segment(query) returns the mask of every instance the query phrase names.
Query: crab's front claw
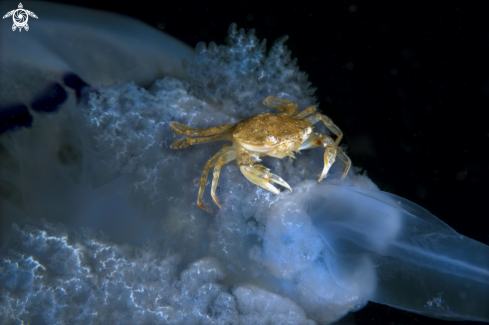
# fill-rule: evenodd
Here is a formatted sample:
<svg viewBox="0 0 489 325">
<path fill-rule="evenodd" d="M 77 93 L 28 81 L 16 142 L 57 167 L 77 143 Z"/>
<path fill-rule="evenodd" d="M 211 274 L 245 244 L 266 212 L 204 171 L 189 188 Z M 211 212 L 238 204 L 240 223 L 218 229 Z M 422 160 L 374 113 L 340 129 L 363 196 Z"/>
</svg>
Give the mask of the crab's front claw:
<svg viewBox="0 0 489 325">
<path fill-rule="evenodd" d="M 292 191 L 291 187 L 281 178 L 275 174 L 271 173 L 269 169 L 261 165 L 255 165 L 253 166 L 240 166 L 240 169 L 243 174 L 248 180 L 256 185 L 261 187 L 275 194 L 279 194 L 281 192 L 276 188 L 269 183 L 273 182 L 276 183 Z"/>
<path fill-rule="evenodd" d="M 319 178 L 318 182 L 321 182 L 322 179 L 326 177 L 329 170 L 335 161 L 337 153 L 336 147 L 335 147 L 331 145 L 327 145 L 326 148 L 324 155 L 324 167 L 322 172 L 319 176 Z"/>
</svg>

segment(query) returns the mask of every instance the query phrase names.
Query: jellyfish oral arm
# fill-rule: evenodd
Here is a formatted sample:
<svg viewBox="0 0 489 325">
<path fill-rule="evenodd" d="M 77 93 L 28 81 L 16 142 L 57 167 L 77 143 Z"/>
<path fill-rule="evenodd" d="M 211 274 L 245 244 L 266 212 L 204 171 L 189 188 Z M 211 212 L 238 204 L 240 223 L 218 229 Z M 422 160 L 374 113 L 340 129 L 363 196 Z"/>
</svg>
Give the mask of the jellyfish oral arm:
<svg viewBox="0 0 489 325">
<path fill-rule="evenodd" d="M 327 247 L 324 251 L 329 267 L 340 285 L 352 288 L 365 287 L 365 278 L 355 278 L 355 273 L 371 274 L 375 285 L 372 289 L 363 291 L 366 299 L 432 317 L 451 320 L 464 320 L 489 321 L 489 247 L 483 244 L 459 234 L 421 207 L 407 200 L 388 193 L 372 190 L 334 186 L 322 186 L 312 192 L 310 197 L 304 200 L 308 212 Z"/>
</svg>

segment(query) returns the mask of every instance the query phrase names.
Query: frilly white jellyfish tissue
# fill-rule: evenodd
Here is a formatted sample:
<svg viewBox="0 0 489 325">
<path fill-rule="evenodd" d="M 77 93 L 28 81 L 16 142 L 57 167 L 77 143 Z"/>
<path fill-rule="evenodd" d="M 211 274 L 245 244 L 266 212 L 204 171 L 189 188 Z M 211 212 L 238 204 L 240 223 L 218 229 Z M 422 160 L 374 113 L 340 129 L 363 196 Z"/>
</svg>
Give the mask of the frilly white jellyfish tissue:
<svg viewBox="0 0 489 325">
<path fill-rule="evenodd" d="M 1 206 L 12 230 L 10 239 L 2 241 L 0 268 L 0 318 L 8 324 L 37 323 L 110 324 L 328 324 L 364 307 L 368 300 L 440 319 L 489 321 L 489 247 L 461 235 L 421 207 L 405 199 L 383 192 L 354 166 L 345 174 L 347 149 L 339 141 L 329 153 L 337 158 L 320 184 L 316 181 L 325 164 L 325 146 L 283 158 L 258 156 L 260 163 L 291 186 L 292 193 L 279 180 L 273 193 L 247 180 L 237 166 L 229 163 L 220 169 L 219 186 L 213 188 L 221 206 L 210 213 L 196 206 L 203 166 L 226 142 L 206 142 L 175 150 L 171 146 L 176 139 L 169 125 L 184 125 L 200 130 L 238 122 L 259 114 L 278 113 L 262 102 L 271 96 L 285 103 L 296 103 L 299 110 L 319 106 L 306 74 L 300 71 L 282 37 L 270 46 L 232 24 L 227 45 L 198 44 L 194 55 L 183 43 L 155 33 L 148 48 L 125 47 L 117 59 L 125 63 L 127 52 L 141 58 L 152 49 L 166 48 L 166 58 L 157 63 L 160 67 L 183 61 L 184 70 L 167 68 L 162 76 L 154 76 L 147 59 L 139 63 L 149 69 L 114 73 L 104 69 L 105 53 L 96 46 L 98 36 L 84 35 L 101 59 L 100 65 L 79 55 L 67 66 L 68 49 L 49 59 L 41 54 L 32 64 L 40 71 L 51 71 L 50 76 L 35 83 L 57 90 L 57 102 L 38 100 L 35 93 L 19 96 L 3 88 L 1 113 L 13 116 L 0 138 L 2 162 L 1 185 L 11 188 L 0 195 Z M 122 22 L 136 23 L 128 18 L 86 10 L 74 21 L 51 21 L 73 27 L 101 23 L 105 14 L 122 23 L 99 28 L 115 41 L 108 49 L 134 36 L 123 34 Z M 333 141 L 338 136 L 331 124 L 316 123 L 313 129 Z M 211 178 L 204 183 L 203 202 L 211 203 Z M 33 50 L 49 46 L 54 41 L 46 34 Z M 22 44 L 12 42 L 10 52 L 22 53 Z M 71 7 L 52 5 L 51 9 L 69 13 Z M 33 6 L 33 11 L 48 21 L 47 13 Z M 35 81 L 17 78 L 15 82 L 25 85 Z M 141 33 L 152 28 L 137 23 Z"/>
</svg>

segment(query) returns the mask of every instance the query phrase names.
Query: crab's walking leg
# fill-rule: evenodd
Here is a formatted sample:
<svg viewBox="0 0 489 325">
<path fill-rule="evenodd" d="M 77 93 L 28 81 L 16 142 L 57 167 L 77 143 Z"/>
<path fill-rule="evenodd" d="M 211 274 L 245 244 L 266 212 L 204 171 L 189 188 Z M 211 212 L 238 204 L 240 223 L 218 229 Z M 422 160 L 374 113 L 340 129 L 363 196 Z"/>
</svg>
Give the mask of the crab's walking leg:
<svg viewBox="0 0 489 325">
<path fill-rule="evenodd" d="M 306 120 L 313 124 L 318 123 L 316 122 L 322 121 L 327 128 L 334 134 L 338 137 L 336 139 L 335 141 L 335 145 L 337 146 L 341 140 L 343 136 L 343 134 L 341 130 L 334 124 L 330 118 L 325 115 L 318 113 L 310 117 L 306 118 Z"/>
<path fill-rule="evenodd" d="M 263 102 L 263 104 L 269 107 L 274 108 L 280 111 L 281 113 L 286 114 L 291 116 L 297 114 L 298 112 L 298 104 L 292 102 L 287 100 L 271 96 L 268 96 Z"/>
<path fill-rule="evenodd" d="M 316 112 L 316 110 L 317 110 L 315 106 L 311 106 L 309 107 L 308 107 L 301 112 L 293 116 L 294 118 L 301 119 L 308 115 Z"/>
<path fill-rule="evenodd" d="M 351 162 L 350 158 L 346 155 L 340 147 L 337 147 L 337 156 L 344 164 L 345 162 L 345 168 L 343 172 L 341 177 L 342 179 L 345 178 L 351 166 Z"/>
<path fill-rule="evenodd" d="M 172 149 L 182 149 L 188 146 L 200 143 L 215 141 L 222 140 L 230 140 L 230 135 L 226 133 L 227 134 L 221 134 L 207 137 L 197 138 L 191 138 L 189 137 L 180 139 L 172 143 L 170 147 Z"/>
<path fill-rule="evenodd" d="M 209 159 L 203 169 L 199 183 L 199 190 L 198 194 L 197 205 L 201 208 L 208 211 L 212 211 L 212 209 L 207 208 L 202 202 L 203 195 L 205 186 L 206 184 L 209 171 L 216 163 L 221 156 L 231 150 L 233 150 L 233 148 L 226 145 L 224 145 L 214 156 Z"/>
<path fill-rule="evenodd" d="M 200 136 L 207 136 L 219 134 L 228 130 L 234 127 L 229 124 L 203 129 L 192 128 L 181 123 L 177 122 L 170 122 L 170 128 L 176 132 L 175 136 L 176 135 Z"/>
<path fill-rule="evenodd" d="M 236 159 L 236 152 L 232 147 L 227 151 L 222 153 L 216 163 L 214 167 L 213 174 L 213 178 L 211 191 L 211 195 L 215 203 L 221 208 L 221 206 L 216 196 L 216 189 L 218 184 L 219 178 L 221 171 L 222 166 Z"/>
</svg>

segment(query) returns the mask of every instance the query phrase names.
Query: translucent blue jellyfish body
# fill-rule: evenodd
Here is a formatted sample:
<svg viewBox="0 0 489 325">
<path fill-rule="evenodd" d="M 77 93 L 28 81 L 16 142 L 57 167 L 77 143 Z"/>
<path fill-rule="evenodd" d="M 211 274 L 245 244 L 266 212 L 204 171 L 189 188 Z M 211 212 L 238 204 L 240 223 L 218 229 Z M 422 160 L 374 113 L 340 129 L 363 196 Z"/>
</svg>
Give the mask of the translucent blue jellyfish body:
<svg viewBox="0 0 489 325">
<path fill-rule="evenodd" d="M 149 86 L 158 78 L 170 76 L 183 80 L 189 78 L 182 67 L 182 59 L 192 59 L 194 52 L 192 48 L 170 36 L 134 19 L 117 14 L 67 5 L 44 2 L 32 2 L 24 8 L 35 13 L 41 19 L 32 22 L 30 30 L 22 34 L 11 32 L 12 18 L 0 20 L 0 187 L 8 189 L 0 194 L 0 213 L 3 217 L 0 226 L 0 248 L 6 242 L 12 220 L 19 223 L 30 218 L 30 222 L 46 219 L 80 227 L 86 226 L 103 225 L 114 241 L 119 236 L 127 239 L 123 232 L 136 228 L 131 223 L 134 218 L 129 209 L 121 208 L 118 212 L 110 213 L 114 218 L 113 223 L 107 220 L 108 208 L 125 206 L 120 196 L 121 179 L 115 180 L 118 175 L 107 170 L 94 153 L 93 135 L 87 131 L 86 123 L 81 112 L 81 107 L 87 105 L 88 93 L 101 86 L 132 81 L 139 86 Z M 0 3 L 0 11 L 5 13 L 17 7 L 18 3 L 5 1 Z M 126 222 L 130 223 L 126 227 L 111 231 Z M 141 238 L 146 239 L 147 235 L 142 233 Z"/>
<path fill-rule="evenodd" d="M 0 122 L 0 134 L 8 130 L 31 126 L 39 114 L 52 113 L 66 107 L 73 108 L 81 101 L 84 94 L 101 86 L 132 81 L 141 86 L 149 86 L 158 78 L 172 76 L 185 81 L 188 77 L 182 67 L 182 59 L 192 59 L 193 49 L 169 35 L 154 29 L 134 19 L 117 14 L 67 5 L 44 2 L 32 2 L 24 8 L 35 13 L 40 18 L 31 22 L 29 31 L 22 34 L 11 32 L 12 18 L 0 20 Z M 5 13 L 17 7 L 17 2 L 1 1 L 0 12 Z"/>
<path fill-rule="evenodd" d="M 323 253 L 326 266 L 336 279 L 337 283 L 347 288 L 361 287 L 366 295 L 365 299 L 433 317 L 454 320 L 472 320 L 489 321 L 489 247 L 476 241 L 461 235 L 423 208 L 407 200 L 392 194 L 373 190 L 335 186 L 322 186 L 314 189 L 309 196 L 303 199 L 306 208 L 327 246 Z"/>
<path fill-rule="evenodd" d="M 358 187 L 376 187 L 367 177 L 350 173 L 344 182 L 356 187 L 317 185 L 315 176 L 322 167 L 323 151 L 317 148 L 290 163 L 284 159 L 264 159 L 263 163 L 293 186 L 294 192 L 273 195 L 251 184 L 231 165 L 221 174 L 219 199 L 224 207 L 212 217 L 195 205 L 201 169 L 222 144 L 207 144 L 178 151 L 169 147 L 175 138 L 168 125 L 173 120 L 199 128 L 232 123 L 270 110 L 261 103 L 269 95 L 293 100 L 302 108 L 317 105 L 314 90 L 284 44 L 284 37 L 267 49 L 265 42 L 231 25 L 228 45 L 198 45 L 196 53 L 180 42 L 137 21 L 114 14 L 62 5 L 34 2 L 25 7 L 38 15 L 28 32 L 12 34 L 10 21 L 2 20 L 0 56 L 0 188 L 9 189 L 0 193 L 0 319 L 13 324 L 28 323 L 33 319 L 49 324 L 156 324 L 160 323 L 197 324 L 328 324 L 362 307 L 369 300 L 438 318 L 489 321 L 489 247 L 462 236 L 417 205 L 396 196 Z M 0 8 L 4 13 L 16 8 L 18 3 L 1 2 Z M 100 231 L 110 235 L 110 239 L 93 234 Z M 208 187 L 203 200 L 211 200 Z M 332 175 L 322 183 L 335 181 Z M 182 69 L 182 59 L 189 61 Z"/>
</svg>

